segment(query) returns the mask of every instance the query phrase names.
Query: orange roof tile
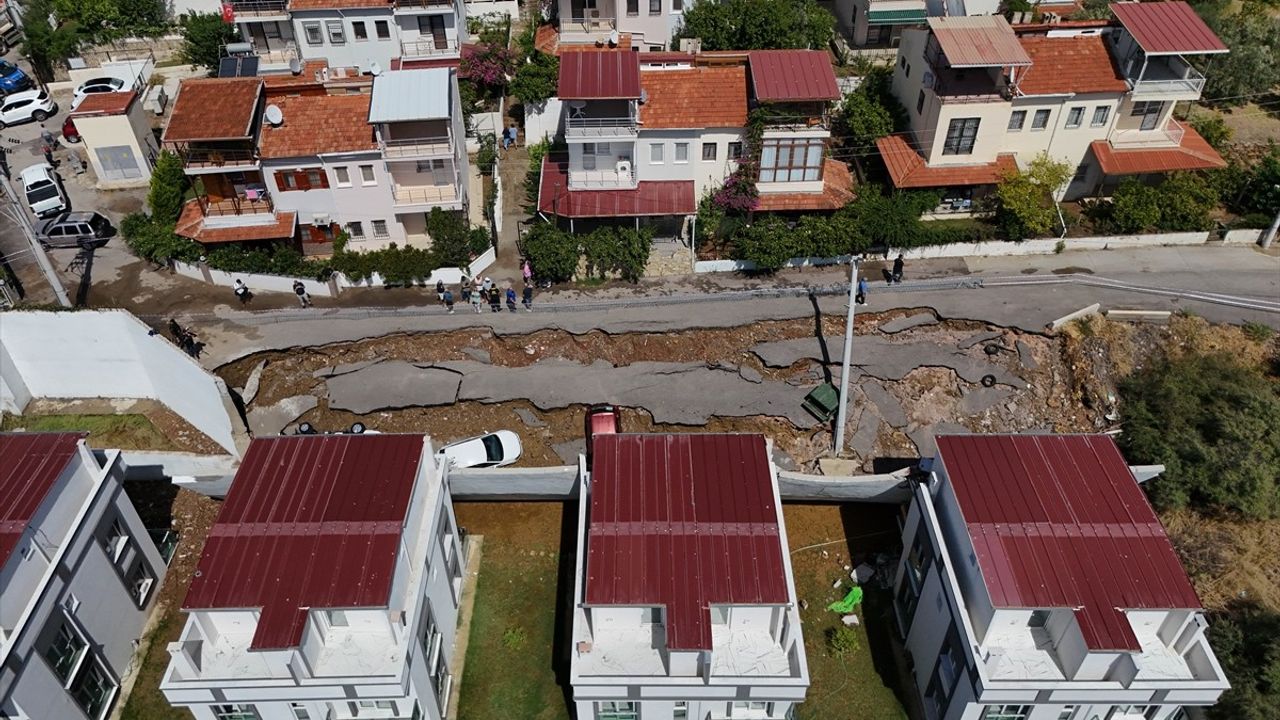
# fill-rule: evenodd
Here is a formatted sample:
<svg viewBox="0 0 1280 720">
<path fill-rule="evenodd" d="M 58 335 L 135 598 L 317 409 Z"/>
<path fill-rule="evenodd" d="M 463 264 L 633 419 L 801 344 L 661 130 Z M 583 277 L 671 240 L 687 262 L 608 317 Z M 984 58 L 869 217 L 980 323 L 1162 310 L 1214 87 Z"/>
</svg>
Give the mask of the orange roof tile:
<svg viewBox="0 0 1280 720">
<path fill-rule="evenodd" d="M 311 156 L 325 153 L 352 152 L 376 149 L 373 129 L 368 123 L 370 95 L 361 93 L 345 95 L 286 96 L 273 98 L 272 104 L 280 108 L 285 120 L 278 128 L 264 122 L 260 130 L 258 145 L 260 158 L 275 158 Z"/>
<path fill-rule="evenodd" d="M 745 126 L 747 119 L 747 88 L 745 67 L 702 67 L 666 70 L 646 70 L 641 72 L 641 85 L 649 97 L 640 107 L 640 122 L 645 129 L 694 128 L 735 128 Z"/>
<path fill-rule="evenodd" d="M 204 223 L 204 215 L 200 207 L 198 199 L 192 199 L 185 204 L 174 231 L 177 235 L 191 239 L 203 244 L 212 244 L 234 242 L 289 239 L 293 237 L 296 225 L 296 212 L 275 212 L 275 223 L 236 227 L 227 227 L 205 228 Z"/>
<path fill-rule="evenodd" d="M 1127 85 L 1101 35 L 1055 37 L 1028 35 L 1019 37 L 1020 42 L 1033 61 L 1031 67 L 1022 70 L 1018 79 L 1018 89 L 1025 95 L 1125 92 Z"/>
<path fill-rule="evenodd" d="M 252 137 L 252 126 L 262 86 L 261 78 L 208 78 L 186 79 L 181 82 L 171 117 L 163 135 L 164 142 L 203 140 L 225 140 Z"/>
<path fill-rule="evenodd" d="M 846 163 L 832 158 L 827 158 L 824 162 L 824 185 L 822 193 L 760 193 L 755 211 L 780 211 L 837 210 L 853 200 L 853 178 Z"/>
<path fill-rule="evenodd" d="M 923 188 L 996 184 L 1005 175 L 1017 172 L 1017 165 L 1012 154 L 1000 154 L 994 162 L 974 165 L 952 165 L 929 167 L 922 156 L 918 153 L 899 135 L 891 135 L 877 140 L 877 146 L 896 188 Z"/>
<path fill-rule="evenodd" d="M 268 96 L 280 93 L 285 93 L 308 87 L 322 87 L 321 83 L 317 82 L 315 74 L 328 67 L 328 61 L 323 59 L 305 61 L 300 72 L 296 75 L 289 73 L 271 74 L 261 76 Z"/>
<path fill-rule="evenodd" d="M 74 112 L 70 114 L 74 117 L 78 117 L 90 115 L 118 115 L 127 111 L 137 95 L 137 91 L 128 91 L 124 92 L 98 93 L 87 95 Z"/>
<path fill-rule="evenodd" d="M 1112 176 L 1170 172 L 1182 170 L 1200 170 L 1226 167 L 1227 163 L 1213 147 L 1191 127 L 1172 120 L 1174 125 L 1181 127 L 1184 131 L 1180 146 L 1165 148 L 1115 149 L 1107 140 L 1094 141 L 1091 147 L 1104 173 Z"/>
</svg>

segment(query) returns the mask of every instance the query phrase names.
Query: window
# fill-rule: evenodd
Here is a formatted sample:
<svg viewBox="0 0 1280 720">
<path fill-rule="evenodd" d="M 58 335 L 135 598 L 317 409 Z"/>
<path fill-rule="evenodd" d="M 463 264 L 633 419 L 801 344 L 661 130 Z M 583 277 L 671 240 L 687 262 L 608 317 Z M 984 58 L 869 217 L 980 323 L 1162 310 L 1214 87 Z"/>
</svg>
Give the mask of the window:
<svg viewBox="0 0 1280 720">
<path fill-rule="evenodd" d="M 130 575 L 127 585 L 134 600 L 139 608 L 145 607 L 155 580 L 154 575 L 144 562 L 139 560 Z"/>
<path fill-rule="evenodd" d="M 761 155 L 759 181 L 764 182 L 797 182 L 821 180 L 821 172 L 825 145 L 821 139 L 768 139 L 763 141 Z"/>
<path fill-rule="evenodd" d="M 1046 109 L 1035 110 L 1031 130 L 1042 130 L 1046 128 L 1048 124 L 1050 116 L 1050 110 Z"/>
<path fill-rule="evenodd" d="M 1122 718 L 1131 718 L 1140 716 L 1148 720 L 1152 720 L 1159 711 L 1159 706 L 1153 706 L 1131 705 L 1129 706 L 1115 706 L 1107 716 L 1107 720 L 1119 720 Z"/>
<path fill-rule="evenodd" d="M 348 627 L 349 623 L 343 610 L 330 610 L 326 612 L 326 619 L 330 627 Z"/>
<path fill-rule="evenodd" d="M 385 40 L 390 39 L 389 22 L 384 20 L 375 20 L 375 27 L 376 35 L 379 40 Z"/>
<path fill-rule="evenodd" d="M 290 708 L 293 714 L 295 720 L 312 720 L 309 712 L 303 704 L 299 703 L 290 703 Z"/>
<path fill-rule="evenodd" d="M 347 224 L 347 231 L 349 236 L 354 239 L 359 239 L 364 238 L 365 234 L 364 232 L 363 223 L 359 221 L 354 221 Z"/>
<path fill-rule="evenodd" d="M 1072 720 L 1073 717 L 1076 711 L 1076 706 L 1072 705 L 1065 705 L 1059 712 L 1056 720 Z"/>
<path fill-rule="evenodd" d="M 909 78 L 911 74 L 911 64 L 907 63 L 905 67 L 905 77 Z"/>
<path fill-rule="evenodd" d="M 280 187 L 284 190 L 297 190 L 298 189 L 297 177 L 292 173 L 277 173 L 277 176 L 280 182 Z"/>
<path fill-rule="evenodd" d="M 1159 101 L 1139 101 L 1133 103 L 1131 115 L 1136 117 L 1160 112 L 1163 103 Z"/>
<path fill-rule="evenodd" d="M 1078 128 L 1082 125 L 1085 109 L 1083 106 L 1069 108 L 1066 124 L 1066 128 L 1071 129 Z"/>
<path fill-rule="evenodd" d="M 919 91 L 916 107 L 917 114 L 922 114 L 926 98 L 924 90 L 923 89 Z"/>
<path fill-rule="evenodd" d="M 1027 624 L 1029 628 L 1044 628 L 1049 618 L 1050 614 L 1048 610 L 1036 610 L 1031 613 Z M 1087 166 L 1082 165 L 1081 167 L 1087 170 Z M 1079 175 L 1079 170 L 1076 174 Z"/>
<path fill-rule="evenodd" d="M 649 5 L 648 14 L 651 15 L 660 14 L 662 10 L 662 5 L 661 0 L 649 0 Z"/>
<path fill-rule="evenodd" d="M 307 178 L 308 184 L 312 187 L 322 187 L 324 180 L 321 170 L 309 170 L 307 173 Z"/>
<path fill-rule="evenodd" d="M 651 164 L 662 164 L 664 161 L 664 145 L 661 143 L 650 143 L 650 160 Z"/>
<path fill-rule="evenodd" d="M 352 183 L 351 182 L 349 168 L 345 167 L 335 167 L 334 172 L 336 185 L 340 187 L 350 187 Z"/>
<path fill-rule="evenodd" d="M 738 160 L 742 158 L 743 154 L 743 142 L 730 142 L 728 145 L 728 159 L 733 160 Z"/>
<path fill-rule="evenodd" d="M 369 186 L 376 185 L 376 180 L 373 165 L 361 165 L 360 168 L 363 186 Z"/>
<path fill-rule="evenodd" d="M 260 720 L 254 705 L 213 705 L 211 709 L 216 720 Z"/>
<path fill-rule="evenodd" d="M 1094 111 L 1091 122 L 1091 127 L 1102 127 L 1106 125 L 1109 119 L 1110 110 L 1109 106 L 1097 106 Z"/>
<path fill-rule="evenodd" d="M 679 163 L 688 163 L 688 157 L 689 143 L 685 142 L 676 142 L 675 147 L 674 162 Z"/>
<path fill-rule="evenodd" d="M 685 701 L 676 701 L 674 704 L 673 720 L 688 720 L 688 703 Z"/>
<path fill-rule="evenodd" d="M 984 710 L 980 720 L 1026 720 L 1031 711 L 1031 706 L 1023 705 L 987 705 Z"/>
<path fill-rule="evenodd" d="M 1022 130 L 1024 126 L 1027 112 L 1024 110 L 1020 110 L 1012 112 L 1008 126 L 1008 131 L 1013 132 L 1017 132 Z"/>
<path fill-rule="evenodd" d="M 716 143 L 702 143 L 702 160 L 707 161 L 712 161 L 716 160 L 717 154 L 717 147 Z"/>
<path fill-rule="evenodd" d="M 981 118 L 957 118 L 950 121 L 943 148 L 943 155 L 972 155 Z"/>
<path fill-rule="evenodd" d="M 330 44 L 335 45 L 345 44 L 345 34 L 342 20 L 327 20 L 325 23 L 326 29 Z"/>
<path fill-rule="evenodd" d="M 103 538 L 103 546 L 104 550 L 113 563 L 118 562 L 122 556 L 127 545 L 129 538 L 119 517 L 113 519 L 106 533 Z"/>
<path fill-rule="evenodd" d="M 320 22 L 305 22 L 303 25 L 304 34 L 308 45 L 323 45 L 323 39 Z"/>
<path fill-rule="evenodd" d="M 43 654 L 54 672 L 62 681 L 64 685 L 69 681 L 82 658 L 87 647 L 85 642 L 75 631 L 67 620 L 62 620 Z"/>
<path fill-rule="evenodd" d="M 101 666 L 95 662 L 87 662 L 82 664 L 82 669 L 69 689 L 69 693 L 86 715 L 91 718 L 99 718 L 104 711 L 109 700 L 113 694 L 116 686 Z"/>
<path fill-rule="evenodd" d="M 596 720 L 638 720 L 639 717 L 637 703 L 624 701 L 598 701 L 596 705 Z"/>
<path fill-rule="evenodd" d="M 356 42 L 360 42 L 369 40 L 365 22 L 361 21 L 353 21 L 352 26 L 353 36 Z"/>
<path fill-rule="evenodd" d="M 682 12 L 683 8 L 683 0 L 673 0 L 672 5 L 672 12 Z"/>
<path fill-rule="evenodd" d="M 387 222 L 384 220 L 372 220 L 372 227 L 374 238 L 384 238 L 389 237 Z"/>
<path fill-rule="evenodd" d="M 639 0 L 627 0 L 626 11 L 627 15 L 631 16 L 635 16 L 639 14 L 638 8 L 638 4 Z"/>
</svg>

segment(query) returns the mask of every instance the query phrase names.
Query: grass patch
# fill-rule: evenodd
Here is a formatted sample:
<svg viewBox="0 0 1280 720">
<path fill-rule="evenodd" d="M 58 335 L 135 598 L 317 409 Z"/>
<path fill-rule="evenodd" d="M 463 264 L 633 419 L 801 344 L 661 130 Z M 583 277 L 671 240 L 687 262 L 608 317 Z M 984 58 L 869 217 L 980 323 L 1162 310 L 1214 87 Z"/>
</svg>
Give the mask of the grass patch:
<svg viewBox="0 0 1280 720">
<path fill-rule="evenodd" d="M 160 432 L 146 416 L 139 414 L 102 415 L 84 414 L 52 414 L 48 415 L 6 415 L 0 423 L 0 430 L 7 431 L 21 429 L 30 432 L 56 432 L 87 431 L 90 446 L 136 450 L 178 450 L 165 435 Z"/>
<path fill-rule="evenodd" d="M 556 618 L 561 555 L 561 524 L 565 506 L 553 503 L 459 503 L 455 508 L 459 524 L 470 533 L 484 535 L 472 623 L 459 705 L 459 720 L 490 720 L 494 718 L 520 718 L 524 720 L 570 720 L 564 692 L 557 682 L 557 668 L 567 673 L 567 665 L 556 656 Z M 573 553 L 565 553 L 564 562 L 574 563 Z"/>
<path fill-rule="evenodd" d="M 178 608 L 162 608 L 164 614 L 157 622 L 148 636 L 150 644 L 133 687 L 121 714 L 121 720 L 192 720 L 193 716 L 187 709 L 171 706 L 158 688 L 170 660 L 167 644 L 178 639 L 184 624 L 184 619 Z"/>
</svg>

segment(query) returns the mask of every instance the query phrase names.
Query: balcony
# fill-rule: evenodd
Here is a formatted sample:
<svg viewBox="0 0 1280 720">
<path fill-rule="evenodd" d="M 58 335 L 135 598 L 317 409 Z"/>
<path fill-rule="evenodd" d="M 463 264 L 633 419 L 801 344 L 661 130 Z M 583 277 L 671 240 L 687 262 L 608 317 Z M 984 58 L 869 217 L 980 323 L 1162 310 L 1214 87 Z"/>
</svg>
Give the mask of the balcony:
<svg viewBox="0 0 1280 720">
<path fill-rule="evenodd" d="M 1164 99 L 1187 100 L 1200 98 L 1205 82 L 1205 77 L 1184 60 L 1176 56 L 1149 57 L 1144 68 L 1139 65 L 1137 77 L 1127 77 L 1131 88 L 1131 94 L 1134 99 Z"/>
<path fill-rule="evenodd" d="M 265 65 L 283 65 L 287 66 L 293 60 L 300 58 L 296 43 L 292 41 L 288 41 L 283 48 L 261 48 L 255 45 L 253 48 L 253 53 L 256 57 L 260 58 L 260 62 Z"/>
<path fill-rule="evenodd" d="M 206 217 L 268 213 L 274 213 L 274 207 L 270 197 L 265 194 L 251 199 L 246 196 L 214 199 L 203 195 L 198 197 L 203 212 Z"/>
<path fill-rule="evenodd" d="M 404 185 L 396 184 L 393 193 L 395 206 L 430 205 L 445 205 L 455 203 L 459 200 L 456 188 L 452 185 Z"/>
<path fill-rule="evenodd" d="M 287 19 L 288 15 L 287 10 L 288 0 L 231 0 L 235 21 Z"/>
<path fill-rule="evenodd" d="M 257 166 L 258 160 L 256 150 L 249 148 L 224 148 L 187 145 L 175 148 L 182 159 L 186 169 L 212 169 L 216 170 L 225 169 L 252 168 Z"/>
<path fill-rule="evenodd" d="M 560 31 L 564 33 L 591 34 L 606 34 L 618 28 L 616 18 L 604 16 L 585 17 L 564 19 L 560 20 Z"/>
<path fill-rule="evenodd" d="M 453 0 L 394 0 L 395 9 L 409 11 L 448 8 L 453 8 Z"/>
<path fill-rule="evenodd" d="M 382 141 L 381 146 L 385 158 L 389 160 L 404 159 L 414 159 L 428 157 L 451 156 L 454 151 L 453 144 L 450 137 L 446 136 L 435 137 L 403 138 Z"/>
<path fill-rule="evenodd" d="M 1185 127 L 1176 121 L 1171 121 L 1166 128 L 1146 130 L 1136 129 L 1114 129 L 1108 139 L 1112 146 L 1119 149 L 1174 147 L 1181 145 L 1185 132 Z"/>
<path fill-rule="evenodd" d="M 568 185 L 570 190 L 633 189 L 637 187 L 637 183 L 634 168 L 627 172 L 620 172 L 616 170 L 591 170 L 569 169 L 568 174 Z"/>
<path fill-rule="evenodd" d="M 566 138 L 635 138 L 637 134 L 637 122 L 635 117 L 571 117 L 566 118 Z"/>
<path fill-rule="evenodd" d="M 440 40 L 429 37 L 420 37 L 412 40 L 402 40 L 401 45 L 403 58 L 424 58 L 457 55 L 459 51 L 457 39 L 448 39 Z"/>
</svg>

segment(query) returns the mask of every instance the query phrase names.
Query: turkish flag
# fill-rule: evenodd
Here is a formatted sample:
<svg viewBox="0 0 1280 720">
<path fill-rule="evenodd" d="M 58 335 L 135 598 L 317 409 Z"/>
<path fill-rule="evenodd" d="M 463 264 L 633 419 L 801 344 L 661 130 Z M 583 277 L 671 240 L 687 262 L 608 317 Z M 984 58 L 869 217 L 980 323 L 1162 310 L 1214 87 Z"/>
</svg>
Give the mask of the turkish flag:
<svg viewBox="0 0 1280 720">
<path fill-rule="evenodd" d="M 234 23 L 234 7 L 232 3 L 228 2 L 224 2 L 221 7 L 222 18 L 226 23 Z"/>
</svg>

